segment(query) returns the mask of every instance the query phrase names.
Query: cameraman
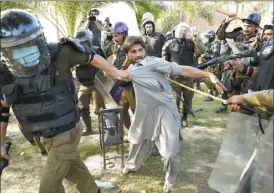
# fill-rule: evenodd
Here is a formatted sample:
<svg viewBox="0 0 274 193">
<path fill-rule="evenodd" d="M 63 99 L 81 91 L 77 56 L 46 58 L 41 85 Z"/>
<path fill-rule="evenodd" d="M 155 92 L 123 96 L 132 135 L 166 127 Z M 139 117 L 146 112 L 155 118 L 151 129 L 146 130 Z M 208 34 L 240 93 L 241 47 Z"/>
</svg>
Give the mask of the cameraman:
<svg viewBox="0 0 274 193">
<path fill-rule="evenodd" d="M 105 31 L 106 30 L 110 28 L 111 28 L 112 24 L 111 25 L 109 17 L 106 17 L 104 21 L 103 27 Z"/>
<path fill-rule="evenodd" d="M 103 30 L 102 23 L 101 21 L 97 19 L 98 14 L 99 16 L 99 11 L 96 9 L 92 9 L 89 13 L 88 19 L 87 19 L 88 21 L 85 27 L 86 31 L 88 28 L 93 34 L 92 46 L 96 46 L 101 47 L 101 31 Z"/>
</svg>

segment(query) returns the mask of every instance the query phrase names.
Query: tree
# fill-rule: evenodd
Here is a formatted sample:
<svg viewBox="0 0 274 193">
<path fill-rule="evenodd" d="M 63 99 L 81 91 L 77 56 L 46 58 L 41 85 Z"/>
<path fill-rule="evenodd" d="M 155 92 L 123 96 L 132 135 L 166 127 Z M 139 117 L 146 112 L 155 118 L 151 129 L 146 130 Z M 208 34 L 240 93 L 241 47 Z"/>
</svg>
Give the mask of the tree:
<svg viewBox="0 0 274 193">
<path fill-rule="evenodd" d="M 212 24 L 213 10 L 224 5 L 230 3 L 226 1 L 218 2 L 209 2 L 203 1 L 199 2 L 195 1 L 178 1 L 173 3 L 172 9 L 161 14 L 159 18 L 156 22 L 158 27 L 162 32 L 166 32 L 172 29 L 172 27 L 181 21 L 186 21 L 187 23 L 191 23 L 195 20 L 193 19 L 199 18 L 203 19 L 209 23 L 210 24 Z"/>
<path fill-rule="evenodd" d="M 167 8 L 164 4 L 160 2 L 150 1 L 135 1 L 135 4 L 137 12 L 136 14 L 137 20 L 138 23 L 141 24 L 142 17 L 145 12 L 150 12 L 154 15 L 154 19 L 157 20 L 162 12 L 167 10 Z"/>
</svg>

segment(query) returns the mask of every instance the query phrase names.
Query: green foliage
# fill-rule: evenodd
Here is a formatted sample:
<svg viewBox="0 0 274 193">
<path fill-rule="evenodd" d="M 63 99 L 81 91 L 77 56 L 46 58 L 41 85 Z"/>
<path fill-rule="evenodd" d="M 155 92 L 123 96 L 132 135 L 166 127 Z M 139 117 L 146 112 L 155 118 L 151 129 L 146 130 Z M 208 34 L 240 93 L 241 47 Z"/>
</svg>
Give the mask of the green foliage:
<svg viewBox="0 0 274 193">
<path fill-rule="evenodd" d="M 171 30 L 173 26 L 181 21 L 186 21 L 186 22 L 191 24 L 196 18 L 200 18 L 205 20 L 206 21 L 210 24 L 212 24 L 213 14 L 214 9 L 215 9 L 229 3 L 231 4 L 231 2 L 226 1 L 216 2 L 210 1 L 212 2 L 203 1 L 199 2 L 195 1 L 179 1 L 174 3 L 172 8 L 169 10 L 161 14 L 159 18 L 156 22 L 156 26 L 160 29 L 159 30 L 166 33 L 167 31 Z"/>
<path fill-rule="evenodd" d="M 2 1 L 0 2 L 1 4 L 1 11 L 7 10 L 10 9 L 18 8 L 23 9 L 30 9 L 30 11 L 34 3 L 31 1 L 18 2 L 14 1 Z"/>
<path fill-rule="evenodd" d="M 150 1 L 137 1 L 135 2 L 135 6 L 137 10 L 137 11 L 136 15 L 138 24 L 141 24 L 142 17 L 144 13 L 149 12 L 153 14 L 154 15 L 154 19 L 157 20 L 160 16 L 163 11 L 167 10 L 167 8 L 162 2 Z"/>
</svg>

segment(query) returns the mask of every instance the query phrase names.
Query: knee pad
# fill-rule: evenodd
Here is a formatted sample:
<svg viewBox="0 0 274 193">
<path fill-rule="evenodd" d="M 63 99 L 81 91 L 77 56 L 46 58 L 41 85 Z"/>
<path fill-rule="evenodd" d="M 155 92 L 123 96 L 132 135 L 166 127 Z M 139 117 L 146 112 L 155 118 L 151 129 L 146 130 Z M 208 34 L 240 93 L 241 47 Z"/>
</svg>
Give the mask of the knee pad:
<svg viewBox="0 0 274 193">
<path fill-rule="evenodd" d="M 0 114 L 0 122 L 3 122 L 8 123 L 9 119 L 9 112 L 10 108 L 8 107 L 2 107 Z M 8 115 L 3 115 L 3 114 L 7 114 Z"/>
</svg>

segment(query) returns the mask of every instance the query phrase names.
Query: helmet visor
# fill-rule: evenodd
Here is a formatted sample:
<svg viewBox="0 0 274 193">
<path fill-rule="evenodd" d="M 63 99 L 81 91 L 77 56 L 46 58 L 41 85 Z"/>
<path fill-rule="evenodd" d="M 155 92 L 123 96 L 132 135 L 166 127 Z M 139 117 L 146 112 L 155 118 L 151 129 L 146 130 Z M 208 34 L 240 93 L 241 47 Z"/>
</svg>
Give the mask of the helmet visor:
<svg viewBox="0 0 274 193">
<path fill-rule="evenodd" d="M 2 47 L 1 52 L 2 50 L 3 54 L 7 60 L 7 64 L 15 75 L 19 77 L 28 77 L 38 73 L 45 69 L 49 66 L 50 62 L 50 56 L 48 48 L 43 35 L 41 35 L 35 39 L 20 45 L 18 45 L 11 47 Z"/>
</svg>

